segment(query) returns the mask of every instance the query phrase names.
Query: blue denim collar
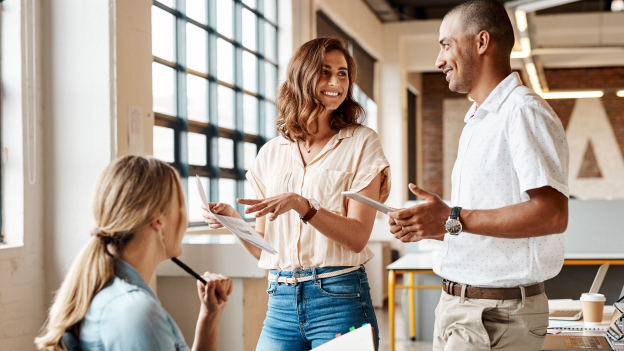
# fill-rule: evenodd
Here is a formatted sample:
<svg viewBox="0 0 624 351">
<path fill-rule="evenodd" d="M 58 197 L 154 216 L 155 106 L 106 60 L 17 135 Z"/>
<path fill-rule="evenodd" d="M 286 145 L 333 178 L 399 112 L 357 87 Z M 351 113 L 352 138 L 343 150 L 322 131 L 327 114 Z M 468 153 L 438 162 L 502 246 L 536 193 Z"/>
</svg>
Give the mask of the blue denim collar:
<svg viewBox="0 0 624 351">
<path fill-rule="evenodd" d="M 115 275 L 121 279 L 146 291 L 155 298 L 157 298 L 155 294 L 147 284 L 137 270 L 133 266 L 121 259 L 116 259 L 115 270 Z"/>
</svg>

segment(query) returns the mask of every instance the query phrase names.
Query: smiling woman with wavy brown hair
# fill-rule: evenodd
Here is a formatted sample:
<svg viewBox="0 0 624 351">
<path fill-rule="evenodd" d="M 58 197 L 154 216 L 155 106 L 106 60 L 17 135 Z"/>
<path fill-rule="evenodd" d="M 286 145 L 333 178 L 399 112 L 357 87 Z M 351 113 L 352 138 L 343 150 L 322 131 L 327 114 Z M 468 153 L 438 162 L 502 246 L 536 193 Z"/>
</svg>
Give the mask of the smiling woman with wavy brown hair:
<svg viewBox="0 0 624 351">
<path fill-rule="evenodd" d="M 310 41 L 301 46 L 293 56 L 287 69 L 287 78 L 280 88 L 276 102 L 277 109 L 279 114 L 276 120 L 277 129 L 283 137 L 291 141 L 299 140 L 304 141 L 311 134 L 315 134 L 318 130 L 318 118 L 326 109 L 317 96 L 317 84 L 322 73 L 322 67 L 325 53 L 335 50 L 341 52 L 346 60 L 349 84 L 345 99 L 339 107 L 333 111 L 333 116 L 330 122 L 332 129 L 339 129 L 353 125 L 359 125 L 365 116 L 363 107 L 353 98 L 353 85 L 357 78 L 356 64 L 342 40 L 334 37 L 322 37 Z"/>
<path fill-rule="evenodd" d="M 269 307 L 256 351 L 307 351 L 335 338 L 335 334 L 348 332 L 350 327 L 369 323 L 373 328 L 378 343 L 377 324 L 364 265 L 374 256 L 367 245 L 377 211 L 360 203 L 347 201 L 340 193 L 350 190 L 381 202 L 387 199 L 390 188 L 390 170 L 376 132 L 360 124 L 365 111 L 353 98 L 353 85 L 357 76 L 355 63 L 342 40 L 325 37 L 311 40 L 296 50 L 287 68 L 287 79 L 280 88 L 277 100 L 279 115 L 276 123 L 281 136 L 269 141 L 262 147 L 246 176 L 259 199 L 238 199 L 239 204 L 248 205 L 245 213 L 255 213 L 257 230 L 278 252 L 274 255 L 240 239 L 242 246 L 259 261 L 259 267 L 269 270 Z M 210 203 L 211 211 L 202 212 L 208 224 L 213 228 L 222 227 L 212 213 L 241 218 L 231 205 Z"/>
</svg>

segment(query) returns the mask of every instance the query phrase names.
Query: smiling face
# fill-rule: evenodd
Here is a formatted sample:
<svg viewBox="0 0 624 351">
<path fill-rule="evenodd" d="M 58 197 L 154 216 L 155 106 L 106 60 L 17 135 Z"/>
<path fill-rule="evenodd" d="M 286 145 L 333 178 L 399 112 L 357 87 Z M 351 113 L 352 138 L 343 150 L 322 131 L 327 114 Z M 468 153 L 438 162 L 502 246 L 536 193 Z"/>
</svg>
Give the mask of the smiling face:
<svg viewBox="0 0 624 351">
<path fill-rule="evenodd" d="M 320 77 L 316 87 L 316 96 L 327 110 L 335 110 L 340 106 L 347 96 L 349 85 L 348 67 L 347 62 L 343 54 L 337 50 L 333 50 L 325 53 L 322 64 L 322 69 Z"/>
<path fill-rule="evenodd" d="M 472 87 L 474 76 L 474 70 L 473 47 L 472 42 L 465 34 L 458 14 L 453 14 L 446 17 L 443 21 L 440 28 L 440 52 L 435 63 L 436 67 L 443 71 L 449 84 L 449 89 L 454 92 L 463 93 L 469 93 Z"/>
</svg>

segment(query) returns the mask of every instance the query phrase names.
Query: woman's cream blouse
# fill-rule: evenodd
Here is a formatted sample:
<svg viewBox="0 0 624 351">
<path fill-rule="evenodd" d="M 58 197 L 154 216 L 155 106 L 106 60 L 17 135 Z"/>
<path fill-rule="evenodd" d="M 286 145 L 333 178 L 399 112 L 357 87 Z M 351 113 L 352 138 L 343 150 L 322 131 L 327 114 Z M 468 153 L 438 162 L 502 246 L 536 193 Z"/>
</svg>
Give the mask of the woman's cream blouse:
<svg viewBox="0 0 624 351">
<path fill-rule="evenodd" d="M 382 176 L 380 194 L 380 202 L 385 202 L 390 192 L 390 171 L 389 164 L 383 152 L 379 138 L 376 132 L 366 126 L 350 126 L 342 129 L 332 137 L 323 149 L 308 165 L 304 166 L 297 144 L 289 141 L 281 136 L 270 141 L 261 148 L 253 165 L 246 175 L 257 196 L 261 199 L 289 192 L 298 194 L 308 199 L 312 198 L 318 201 L 324 209 L 346 217 L 349 200 L 341 195 L 342 190 L 362 191 L 380 172 Z M 258 266 L 265 269 L 278 269 L 283 270 L 308 269 L 313 267 L 354 266 L 365 263 L 374 256 L 368 246 L 360 253 L 353 252 L 321 234 L 312 225 L 303 223 L 296 211 L 292 210 L 272 221 L 266 220 L 265 238 L 279 253 L 275 255 L 262 251 Z"/>
</svg>

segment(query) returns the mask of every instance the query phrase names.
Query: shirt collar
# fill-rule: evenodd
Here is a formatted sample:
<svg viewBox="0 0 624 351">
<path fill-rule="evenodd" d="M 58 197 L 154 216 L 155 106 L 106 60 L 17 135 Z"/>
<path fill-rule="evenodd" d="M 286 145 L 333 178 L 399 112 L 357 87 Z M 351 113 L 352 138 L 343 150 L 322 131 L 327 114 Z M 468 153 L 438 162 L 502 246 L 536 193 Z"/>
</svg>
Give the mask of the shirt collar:
<svg viewBox="0 0 624 351">
<path fill-rule="evenodd" d="M 354 131 L 357 126 L 348 126 L 350 127 L 341 128 L 338 133 L 337 138 L 339 140 L 352 137 L 354 133 Z M 280 145 L 288 145 L 292 143 L 283 137 L 281 135 L 279 141 Z"/>
<path fill-rule="evenodd" d="M 477 106 L 476 101 L 472 106 L 467 113 L 464 120 L 465 124 L 470 122 L 475 123 L 481 120 L 489 113 L 497 113 L 508 96 L 515 88 L 522 85 L 522 82 L 518 73 L 516 72 L 512 72 L 502 81 L 495 88 L 488 96 L 481 106 Z"/>
<path fill-rule="evenodd" d="M 136 269 L 128 263 L 121 259 L 116 259 L 115 270 L 115 275 L 120 278 L 127 282 L 140 288 L 148 292 L 152 296 L 156 299 L 156 296 L 149 286 L 145 282 L 142 277 Z"/>
</svg>

